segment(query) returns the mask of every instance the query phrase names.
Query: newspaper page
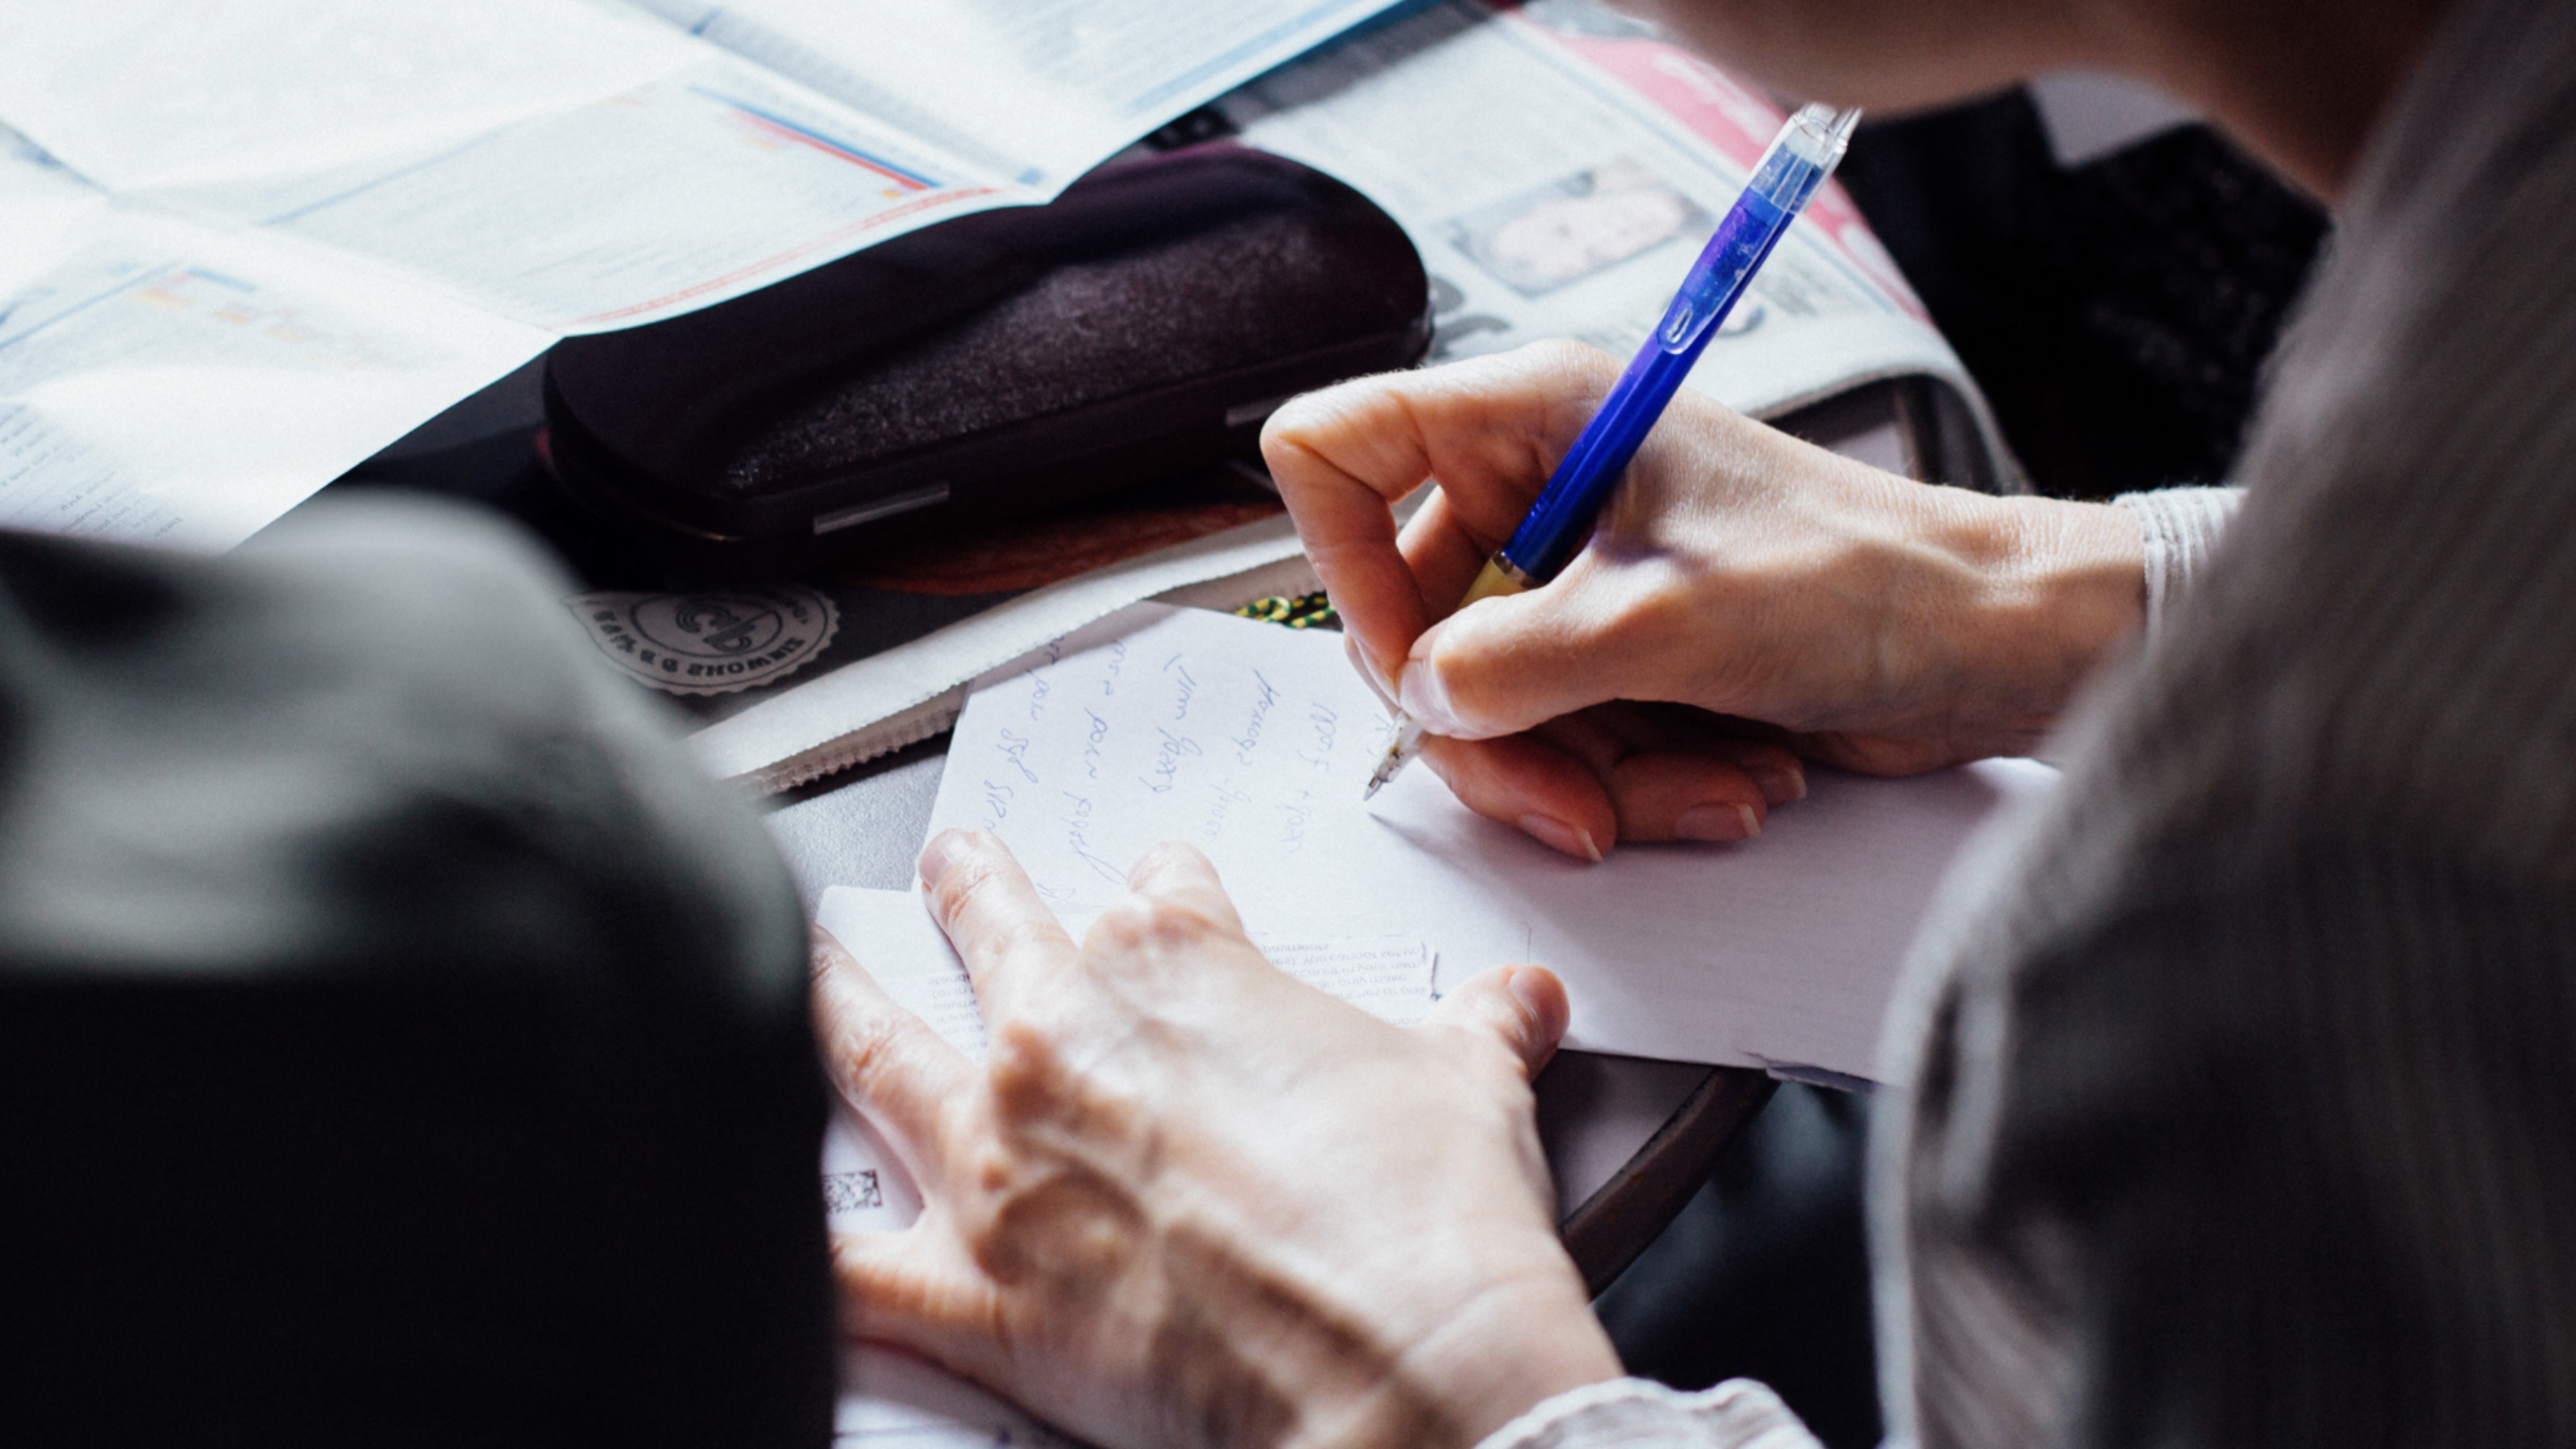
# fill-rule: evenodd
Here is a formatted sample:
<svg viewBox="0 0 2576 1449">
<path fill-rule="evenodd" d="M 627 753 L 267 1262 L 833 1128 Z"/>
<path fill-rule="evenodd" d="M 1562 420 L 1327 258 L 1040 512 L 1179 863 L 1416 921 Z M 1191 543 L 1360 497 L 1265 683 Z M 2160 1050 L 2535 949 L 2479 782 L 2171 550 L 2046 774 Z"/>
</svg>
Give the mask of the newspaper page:
<svg viewBox="0 0 2576 1449">
<path fill-rule="evenodd" d="M 216 550 L 239 542 L 335 476 L 463 395 L 541 352 L 552 337 L 287 238 L 205 224 L 121 202 L 0 134 L 0 287 L 0 526 Z"/>
<path fill-rule="evenodd" d="M 719 46 L 990 169 L 996 177 L 1051 192 L 1168 119 L 1205 103 L 1388 7 L 1389 0 L 1230 0 L 1224 4 L 1163 3 L 1104 6 L 1093 0 L 741 0 L 715 7 L 698 0 L 636 0 L 640 5 Z"/>
<path fill-rule="evenodd" d="M 1473 356 L 1551 337 L 1587 341 L 1624 359 L 1637 350 L 1785 117 L 1772 104 L 1641 24 L 1590 0 L 1542 0 L 1502 14 L 1474 0 L 1450 0 L 1268 76 L 1220 103 L 1248 142 L 1319 167 L 1367 193 L 1406 226 L 1432 274 L 1438 318 L 1434 359 Z M 1957 385 L 2004 456 L 1961 365 L 1843 191 L 1829 185 L 1782 243 L 1692 375 L 1689 385 L 1743 412 L 1771 415 L 1873 378 L 1926 373 Z"/>
<path fill-rule="evenodd" d="M 764 0 L 728 9 L 608 0 L 88 0 L 78 6 L 0 2 L 0 233 L 0 522 L 205 548 L 229 548 L 388 442 L 567 335 L 633 326 L 717 303 L 927 224 L 991 207 L 1041 202 L 1141 134 L 1386 6 L 1390 0 L 1273 0 L 1209 8 L 1177 0 L 881 0 L 823 5 Z M 348 346 L 284 345 L 284 318 L 300 340 L 319 327 Z M 238 284 L 254 302 L 219 305 L 212 289 Z"/>
<path fill-rule="evenodd" d="M 746 0 L 729 7 L 655 0 L 117 0 L 43 8 L 0 4 L 0 119 L 112 194 L 230 223 L 287 232 L 393 268 L 518 322 L 568 334 L 639 323 L 723 300 L 920 225 L 982 207 L 1042 202 L 1144 133 L 1388 6 L 1389 0 L 903 0 Z"/>
<path fill-rule="evenodd" d="M 633 5 L 587 0 L 418 0 L 390 8 L 360 0 L 97 0 L 23 27 L 0 58 L 0 119 L 121 200 L 317 242 L 523 324 L 567 334 L 638 323 L 718 302 L 916 226 L 976 207 L 1046 199 L 887 124 L 809 91 Z"/>
</svg>

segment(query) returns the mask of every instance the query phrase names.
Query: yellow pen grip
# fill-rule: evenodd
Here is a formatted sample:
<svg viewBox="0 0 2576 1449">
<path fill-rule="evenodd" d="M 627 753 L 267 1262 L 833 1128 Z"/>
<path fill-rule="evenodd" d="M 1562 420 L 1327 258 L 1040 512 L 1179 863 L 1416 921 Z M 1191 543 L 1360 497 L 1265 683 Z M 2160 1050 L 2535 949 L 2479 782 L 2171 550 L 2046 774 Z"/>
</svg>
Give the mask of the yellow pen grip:
<svg viewBox="0 0 2576 1449">
<path fill-rule="evenodd" d="M 1484 598 L 1519 594 L 1534 586 L 1529 577 L 1498 557 L 1489 560 L 1458 605 L 1462 609 Z"/>
</svg>

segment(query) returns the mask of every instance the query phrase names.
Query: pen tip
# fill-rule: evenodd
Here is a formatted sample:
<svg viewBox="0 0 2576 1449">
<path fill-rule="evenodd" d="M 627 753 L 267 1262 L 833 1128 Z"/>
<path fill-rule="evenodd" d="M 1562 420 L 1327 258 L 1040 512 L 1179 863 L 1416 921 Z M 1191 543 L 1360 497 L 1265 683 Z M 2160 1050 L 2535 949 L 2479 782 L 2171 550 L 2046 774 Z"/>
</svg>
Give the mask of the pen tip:
<svg viewBox="0 0 2576 1449">
<path fill-rule="evenodd" d="M 1363 797 L 1364 803 L 1371 799 L 1385 787 L 1401 769 L 1406 758 L 1400 749 L 1390 749 L 1368 781 Z"/>
<path fill-rule="evenodd" d="M 1407 717 L 1399 714 L 1393 736 L 1370 779 L 1363 797 L 1364 802 L 1371 799 L 1405 767 L 1421 737 L 1421 730 Z"/>
</svg>

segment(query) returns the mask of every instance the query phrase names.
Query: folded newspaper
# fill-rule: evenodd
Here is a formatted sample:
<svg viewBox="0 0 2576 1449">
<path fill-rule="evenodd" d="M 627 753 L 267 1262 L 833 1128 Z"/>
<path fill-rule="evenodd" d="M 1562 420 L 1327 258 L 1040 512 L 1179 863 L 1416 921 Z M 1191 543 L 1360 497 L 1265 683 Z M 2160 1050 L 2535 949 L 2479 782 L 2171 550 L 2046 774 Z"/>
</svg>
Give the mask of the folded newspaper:
<svg viewBox="0 0 2576 1449">
<path fill-rule="evenodd" d="M 235 544 L 362 459 L 567 335 L 635 325 L 724 300 L 923 225 L 985 208 L 1041 202 L 1139 137 L 1388 7 L 1392 0 L 880 0 L 404 0 L 88 0 L 0 5 L 0 287 L 0 525 L 216 549 Z"/>
</svg>

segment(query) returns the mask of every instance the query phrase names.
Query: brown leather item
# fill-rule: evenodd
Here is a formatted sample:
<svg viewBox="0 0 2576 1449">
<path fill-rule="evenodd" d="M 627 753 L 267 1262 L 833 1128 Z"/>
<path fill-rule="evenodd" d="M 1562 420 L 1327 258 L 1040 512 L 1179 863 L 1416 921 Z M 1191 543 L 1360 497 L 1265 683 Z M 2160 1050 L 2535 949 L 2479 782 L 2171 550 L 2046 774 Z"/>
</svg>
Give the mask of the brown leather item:
<svg viewBox="0 0 2576 1449">
<path fill-rule="evenodd" d="M 555 468 L 575 493 L 685 567 L 734 573 L 801 568 L 974 529 L 1112 489 L 1253 453 L 1261 421 L 1284 398 L 1346 377 L 1413 364 L 1430 341 L 1430 293 L 1420 259 L 1401 227 L 1356 190 L 1294 161 L 1217 143 L 1113 165 L 1081 180 L 1050 205 L 981 213 L 932 226 L 729 303 L 638 329 L 566 340 L 548 360 L 547 403 Z"/>
</svg>

